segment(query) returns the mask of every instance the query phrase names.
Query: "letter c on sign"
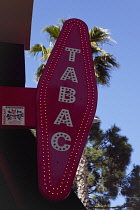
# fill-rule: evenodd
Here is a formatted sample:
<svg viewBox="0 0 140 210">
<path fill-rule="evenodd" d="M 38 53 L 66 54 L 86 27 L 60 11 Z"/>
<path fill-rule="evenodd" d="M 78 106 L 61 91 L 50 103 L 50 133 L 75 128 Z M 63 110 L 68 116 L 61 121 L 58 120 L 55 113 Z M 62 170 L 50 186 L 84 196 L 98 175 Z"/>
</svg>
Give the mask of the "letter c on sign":
<svg viewBox="0 0 140 210">
<path fill-rule="evenodd" d="M 70 147 L 70 145 L 66 144 L 65 144 L 62 146 L 61 147 L 58 143 L 59 138 L 61 137 L 65 139 L 67 141 L 71 141 L 71 137 L 67 134 L 62 132 L 57 132 L 59 133 L 55 133 L 52 137 L 51 140 L 51 144 L 54 149 L 60 151 L 67 151 Z"/>
</svg>

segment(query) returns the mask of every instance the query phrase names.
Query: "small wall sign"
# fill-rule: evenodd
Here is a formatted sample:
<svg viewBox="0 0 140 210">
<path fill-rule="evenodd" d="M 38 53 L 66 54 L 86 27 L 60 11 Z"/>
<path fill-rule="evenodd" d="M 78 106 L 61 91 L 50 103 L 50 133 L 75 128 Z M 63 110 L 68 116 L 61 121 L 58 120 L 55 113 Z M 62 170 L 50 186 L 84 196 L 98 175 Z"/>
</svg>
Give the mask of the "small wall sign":
<svg viewBox="0 0 140 210">
<path fill-rule="evenodd" d="M 2 106 L 2 125 L 25 125 L 25 107 L 11 106 Z"/>
</svg>

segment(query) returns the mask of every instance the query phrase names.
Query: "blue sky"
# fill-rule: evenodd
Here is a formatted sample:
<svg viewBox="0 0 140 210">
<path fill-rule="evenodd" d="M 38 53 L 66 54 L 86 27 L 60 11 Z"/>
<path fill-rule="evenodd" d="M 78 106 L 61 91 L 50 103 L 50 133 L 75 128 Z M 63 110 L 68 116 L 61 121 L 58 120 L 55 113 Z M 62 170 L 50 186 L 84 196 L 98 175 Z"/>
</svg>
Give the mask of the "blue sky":
<svg viewBox="0 0 140 210">
<path fill-rule="evenodd" d="M 78 18 L 84 21 L 90 30 L 92 27 L 97 26 L 110 30 L 112 38 L 116 40 L 117 44 L 113 43 L 104 47 L 107 51 L 115 56 L 120 65 L 119 69 L 113 71 L 110 83 L 110 87 L 98 87 L 98 106 L 96 114 L 101 120 L 101 127 L 106 130 L 115 124 L 121 128 L 121 134 L 126 135 L 129 140 L 129 143 L 133 146 L 133 150 L 129 172 L 131 169 L 133 164 L 140 164 L 139 158 L 140 142 L 139 125 L 140 127 L 140 113 L 139 109 L 140 105 L 140 81 L 139 83 L 140 75 L 140 69 L 139 65 L 140 59 L 140 11 L 140 0 L 97 0 L 99 1 L 91 0 L 73 0 L 69 1 L 59 0 L 53 0 L 49 1 L 43 0 L 42 1 L 34 0 L 33 14 L 31 36 L 31 45 L 38 43 L 42 43 L 48 47 L 48 43 L 49 39 L 47 35 L 40 32 L 46 26 L 59 23 L 59 19 Z M 34 81 L 34 73 L 40 62 L 26 55 L 25 57 L 26 65 L 26 87 L 36 87 L 36 83 Z"/>
</svg>

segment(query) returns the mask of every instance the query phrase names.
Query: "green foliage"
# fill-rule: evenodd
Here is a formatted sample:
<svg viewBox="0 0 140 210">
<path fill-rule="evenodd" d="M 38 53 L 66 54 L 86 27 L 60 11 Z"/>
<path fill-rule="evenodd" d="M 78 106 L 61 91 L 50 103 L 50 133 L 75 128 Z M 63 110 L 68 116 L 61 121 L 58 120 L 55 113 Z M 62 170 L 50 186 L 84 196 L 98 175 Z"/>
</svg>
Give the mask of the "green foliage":
<svg viewBox="0 0 140 210">
<path fill-rule="evenodd" d="M 45 64 L 41 64 L 38 68 L 35 74 L 36 81 L 38 82 L 42 74 L 45 67 Z"/>
<path fill-rule="evenodd" d="M 44 45 L 40 44 L 36 44 L 32 46 L 29 52 L 29 54 L 32 54 L 34 56 L 32 57 L 37 57 L 39 53 L 41 53 L 41 57 L 40 60 L 42 61 L 46 61 L 50 55 L 51 53 L 51 49 L 50 48 L 46 48 Z"/>
<path fill-rule="evenodd" d="M 60 19 L 60 23 L 59 23 L 56 25 L 51 25 L 42 29 L 43 34 L 45 31 L 48 35 L 49 33 L 51 47 L 53 47 L 59 35 L 63 25 L 65 21 L 66 20 Z"/>
<path fill-rule="evenodd" d="M 105 53 L 101 55 L 96 55 L 94 59 L 94 64 L 95 72 L 97 80 L 98 83 L 104 85 L 108 85 L 110 80 L 111 75 L 110 74 L 110 70 L 114 68 L 115 67 L 119 68 L 119 65 L 116 61 L 113 55 L 110 55 L 109 53 Z"/>
<path fill-rule="evenodd" d="M 93 197 L 90 202 L 94 205 L 99 204 L 103 206 L 109 204 L 110 198 L 114 199 L 117 197 L 119 188 L 123 179 L 124 179 L 126 169 L 129 164 L 132 150 L 131 146 L 128 142 L 128 139 L 124 136 L 120 135 L 120 129 L 115 125 L 111 127 L 111 128 L 104 132 L 100 127 L 100 123 L 95 123 L 97 124 L 93 124 L 89 135 L 85 153 L 88 161 L 88 179 L 89 195 L 93 194 Z"/>
<path fill-rule="evenodd" d="M 121 187 L 122 187 L 121 191 L 122 195 L 126 196 L 126 204 L 125 202 L 124 206 L 127 206 L 126 210 L 136 210 L 140 209 L 140 166 L 136 165 L 136 167 L 134 164 L 134 167 L 130 174 L 125 177 L 122 183 Z"/>
<path fill-rule="evenodd" d="M 55 43 L 55 42 L 57 39 L 59 35 L 61 30 L 61 26 L 59 25 L 53 25 L 43 28 L 42 32 L 47 32 L 50 36 L 50 41 L 54 43 Z"/>
<path fill-rule="evenodd" d="M 110 37 L 110 33 L 108 29 L 105 29 L 95 26 L 93 29 L 89 30 L 89 34 L 91 42 L 92 43 L 99 43 L 99 45 L 103 44 L 107 42 L 112 41 L 116 43 L 116 41 L 115 41 Z"/>
</svg>

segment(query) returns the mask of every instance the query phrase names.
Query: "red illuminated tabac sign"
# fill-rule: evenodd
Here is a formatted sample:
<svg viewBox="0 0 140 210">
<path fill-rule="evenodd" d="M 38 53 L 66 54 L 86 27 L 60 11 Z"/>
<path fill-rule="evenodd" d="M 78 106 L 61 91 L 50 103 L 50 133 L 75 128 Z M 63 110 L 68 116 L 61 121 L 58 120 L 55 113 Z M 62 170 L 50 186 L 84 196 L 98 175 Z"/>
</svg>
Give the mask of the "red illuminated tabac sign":
<svg viewBox="0 0 140 210">
<path fill-rule="evenodd" d="M 36 101 L 37 125 L 38 151 L 38 162 L 39 184 L 40 190 L 45 197 L 51 200 L 62 200 L 66 198 L 70 192 L 77 167 L 85 145 L 86 141 L 95 113 L 97 101 L 97 91 L 92 57 L 88 29 L 85 23 L 77 19 L 71 19 L 66 21 L 51 54 L 38 85 Z"/>
<path fill-rule="evenodd" d="M 37 88 L 9 87 L 0 87 L 0 115 L 0 128 L 37 128 L 37 141 L 38 163 L 38 179 L 40 191 L 45 198 L 54 201 L 59 201 L 64 199 L 69 195 L 75 175 L 83 150 L 85 146 L 88 134 L 95 115 L 97 100 L 97 90 L 90 44 L 88 29 L 85 23 L 77 19 L 71 19 L 66 21 L 64 25 L 57 41 L 53 49 L 43 73 L 41 77 Z"/>
</svg>

